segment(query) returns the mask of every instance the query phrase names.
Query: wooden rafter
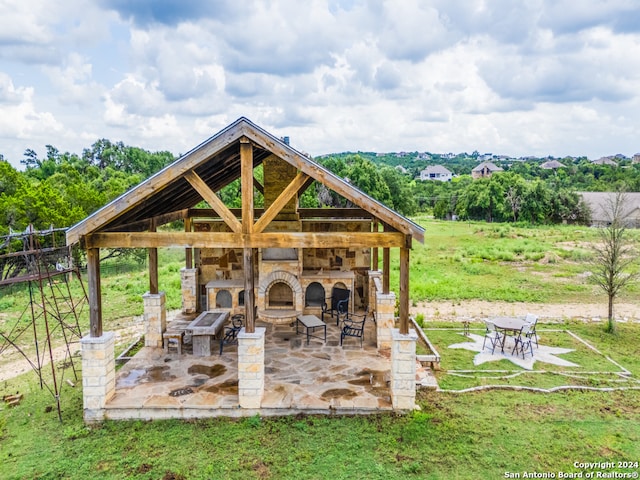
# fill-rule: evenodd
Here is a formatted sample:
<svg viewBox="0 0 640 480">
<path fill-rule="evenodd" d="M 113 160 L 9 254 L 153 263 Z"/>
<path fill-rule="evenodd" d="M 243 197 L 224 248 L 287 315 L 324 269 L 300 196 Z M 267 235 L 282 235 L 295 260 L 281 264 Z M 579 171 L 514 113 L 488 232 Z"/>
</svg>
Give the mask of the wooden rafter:
<svg viewBox="0 0 640 480">
<path fill-rule="evenodd" d="M 183 209 L 177 211 L 138 221 L 120 225 L 111 229 L 106 229 L 103 231 L 142 231 L 149 230 L 151 223 L 154 222 L 157 227 L 173 222 L 173 221 L 187 219 L 189 213 L 189 209 Z"/>
<path fill-rule="evenodd" d="M 345 182 L 334 174 L 320 165 L 308 161 L 283 144 L 267 141 L 257 134 L 255 138 L 251 137 L 255 142 L 263 148 L 270 150 L 273 154 L 286 161 L 311 177 L 330 188 L 340 195 L 348 199 L 357 205 L 365 209 L 391 226 L 401 232 L 414 235 L 418 240 L 423 241 L 423 232 L 418 230 L 413 231 L 403 218 L 380 203 L 374 201 L 366 195 L 359 192 L 351 185 Z"/>
<path fill-rule="evenodd" d="M 299 171 L 295 178 L 291 182 L 280 194 L 259 219 L 255 222 L 253 229 L 253 233 L 261 233 L 282 209 L 296 194 L 308 179 L 308 176 Z"/>
<path fill-rule="evenodd" d="M 253 184 L 254 188 L 264 195 L 264 187 L 254 176 L 253 178 Z"/>
<path fill-rule="evenodd" d="M 242 231 L 242 226 L 233 213 L 228 208 L 197 174 L 193 171 L 189 171 L 185 175 L 186 180 L 193 186 L 207 203 L 214 209 L 231 229 L 234 232 L 238 233 Z"/>
<path fill-rule="evenodd" d="M 244 129 L 241 124 L 247 119 L 240 119 L 235 122 L 201 145 L 186 154 L 178 161 L 165 168 L 120 197 L 102 208 L 71 228 L 67 232 L 67 244 L 71 245 L 79 241 L 83 235 L 97 230 L 109 222 L 137 207 L 147 198 L 160 192 L 167 187 L 172 180 L 197 167 L 206 161 L 242 136 Z"/>
</svg>

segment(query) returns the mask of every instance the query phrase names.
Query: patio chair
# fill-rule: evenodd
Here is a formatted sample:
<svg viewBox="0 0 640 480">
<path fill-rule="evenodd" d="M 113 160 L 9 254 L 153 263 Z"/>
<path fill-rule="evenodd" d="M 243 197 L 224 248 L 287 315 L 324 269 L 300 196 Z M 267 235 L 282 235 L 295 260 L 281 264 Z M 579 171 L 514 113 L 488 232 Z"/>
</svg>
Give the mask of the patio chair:
<svg viewBox="0 0 640 480">
<path fill-rule="evenodd" d="M 225 327 L 224 333 L 220 339 L 220 355 L 222 355 L 224 346 L 227 345 L 237 344 L 237 336 L 241 329 L 242 329 L 245 318 L 244 314 L 236 314 L 231 317 L 231 326 Z"/>
<path fill-rule="evenodd" d="M 342 346 L 345 337 L 353 337 L 360 338 L 361 349 L 363 345 L 364 328 L 368 313 L 368 306 L 362 315 L 358 314 L 350 314 L 345 315 L 341 332 L 340 341 L 340 345 Z"/>
<path fill-rule="evenodd" d="M 537 349 L 538 347 L 538 337 L 536 331 L 536 327 L 538 319 L 538 316 L 533 314 L 528 313 L 525 318 L 525 322 L 531 325 L 531 327 L 527 333 L 527 337 L 531 339 L 535 339 L 535 343 Z"/>
<path fill-rule="evenodd" d="M 531 324 L 526 323 L 515 337 L 515 343 L 514 347 L 512 351 L 512 355 L 516 354 L 521 353 L 524 360 L 527 350 L 529 350 L 533 358 L 532 334 L 531 333 L 535 326 Z"/>
<path fill-rule="evenodd" d="M 491 353 L 494 353 L 495 349 L 497 345 L 501 345 L 502 337 L 498 330 L 496 329 L 495 324 L 490 321 L 485 320 L 485 325 L 486 329 L 483 344 L 483 351 L 487 340 L 489 340 L 492 348 Z"/>
<path fill-rule="evenodd" d="M 350 294 L 351 294 L 350 290 L 337 287 L 333 287 L 329 305 L 325 302 L 323 303 L 321 316 L 324 323 L 324 313 L 328 313 L 333 319 L 334 313 L 336 314 L 336 325 L 339 325 L 341 316 L 348 316 Z"/>
</svg>

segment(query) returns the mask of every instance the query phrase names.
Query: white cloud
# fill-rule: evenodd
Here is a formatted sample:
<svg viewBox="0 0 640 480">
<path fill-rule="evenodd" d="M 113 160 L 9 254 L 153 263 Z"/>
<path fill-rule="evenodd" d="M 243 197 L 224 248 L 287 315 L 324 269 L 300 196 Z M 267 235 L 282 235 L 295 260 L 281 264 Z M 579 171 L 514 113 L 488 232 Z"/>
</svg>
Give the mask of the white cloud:
<svg viewBox="0 0 640 480">
<path fill-rule="evenodd" d="M 64 129 L 62 124 L 58 122 L 51 112 L 38 111 L 33 103 L 34 90 L 31 88 L 15 87 L 12 80 L 8 75 L 0 73 L 0 135 L 4 140 L 11 139 L 21 139 L 42 138 L 63 133 Z M 10 160 L 22 154 L 26 147 L 19 150 L 13 149 L 7 152 L 3 152 Z"/>
<path fill-rule="evenodd" d="M 640 50 L 640 7 L 632 0 L 570 2 L 506 0 L 418 0 L 371 2 L 360 0 L 263 1 L 173 2 L 102 0 L 97 3 L 78 0 L 7 0 L 0 4 L 0 104 L 4 156 L 49 143 L 63 150 L 78 151 L 102 136 L 150 149 L 186 151 L 240 116 L 246 116 L 277 135 L 290 135 L 294 146 L 316 155 L 341 150 L 371 150 L 490 151 L 516 155 L 636 153 L 640 118 L 640 57 L 632 53 Z"/>
<path fill-rule="evenodd" d="M 43 66 L 43 70 L 47 76 L 51 84 L 57 91 L 57 98 L 60 103 L 65 105 L 74 104 L 82 107 L 89 105 L 95 102 L 96 97 L 100 97 L 103 87 L 93 80 L 91 63 L 88 63 L 86 58 L 77 53 L 70 53 L 63 63 L 58 66 Z"/>
</svg>

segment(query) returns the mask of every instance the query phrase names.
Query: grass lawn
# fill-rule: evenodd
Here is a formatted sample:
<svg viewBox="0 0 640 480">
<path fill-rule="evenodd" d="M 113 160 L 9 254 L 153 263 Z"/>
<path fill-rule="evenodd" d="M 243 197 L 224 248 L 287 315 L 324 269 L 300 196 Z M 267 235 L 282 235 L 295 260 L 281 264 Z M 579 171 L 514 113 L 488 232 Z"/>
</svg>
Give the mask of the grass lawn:
<svg viewBox="0 0 640 480">
<path fill-rule="evenodd" d="M 640 359 L 637 354 L 638 326 L 633 324 L 618 324 L 617 334 L 613 336 L 603 333 L 601 325 L 572 322 L 558 324 L 538 325 L 539 345 L 573 350 L 556 357 L 571 362 L 578 366 L 562 366 L 537 360 L 532 371 L 526 370 L 506 359 L 474 365 L 474 358 L 479 352 L 449 346 L 473 341 L 463 335 L 459 322 L 429 322 L 423 330 L 441 357 L 441 370 L 436 373 L 440 388 L 446 390 L 459 390 L 482 386 L 518 386 L 547 389 L 564 386 L 574 386 L 604 388 L 633 387 L 640 388 Z M 471 333 L 483 338 L 484 328 L 479 324 L 471 324 Z M 624 375 L 627 371 L 632 375 Z"/>
<path fill-rule="evenodd" d="M 490 224 L 479 222 L 446 222 L 418 217 L 417 222 L 426 229 L 424 245 L 414 241 L 410 257 L 410 299 L 415 302 L 426 300 L 459 300 L 476 299 L 493 301 L 559 303 L 573 303 L 601 301 L 606 298 L 589 280 L 590 263 L 593 251 L 591 245 L 597 238 L 597 231 L 586 227 L 562 226 L 517 227 L 505 224 Z M 391 249 L 391 270 L 390 281 L 392 288 L 397 288 L 399 277 L 398 249 Z M 640 292 L 640 286 L 636 284 L 620 294 L 620 301 L 634 301 Z M 640 231 L 628 230 L 631 239 L 640 240 Z"/>
<path fill-rule="evenodd" d="M 31 374 L 4 384 L 4 391 L 19 387 L 27 395 L 20 406 L 0 412 L 0 462 L 3 479 L 84 479 L 88 478 L 181 479 L 283 479 L 354 478 L 377 479 L 436 479 L 503 478 L 504 472 L 580 471 L 572 466 L 575 461 L 636 461 L 640 456 L 640 395 L 636 392 L 567 392 L 550 394 L 504 391 L 458 394 L 423 392 L 417 397 L 422 410 L 406 416 L 382 415 L 363 417 L 332 417 L 304 416 L 277 418 L 218 419 L 197 421 L 107 422 L 91 429 L 83 424 L 80 387 L 67 388 L 63 395 L 64 424 L 59 422 L 50 396 L 41 392 Z"/>
<path fill-rule="evenodd" d="M 20 405 L 10 409 L 0 402 L 0 479 L 108 478 L 159 479 L 408 479 L 476 479 L 509 478 L 505 473 L 529 473 L 589 471 L 574 467 L 574 462 L 640 462 L 640 391 L 564 391 L 548 394 L 525 391 L 491 390 L 470 393 L 418 392 L 420 410 L 403 417 L 392 414 L 361 417 L 300 416 L 281 418 L 212 419 L 199 421 L 109 422 L 90 428 L 83 424 L 81 384 L 72 388 L 64 381 L 61 398 L 64 423 L 59 423 L 54 401 L 48 392 L 40 390 L 33 372 L 0 383 L 0 396 L 21 392 L 25 397 Z M 419 221 L 427 230 L 424 246 L 415 242 L 411 257 L 411 297 L 413 301 L 471 299 L 575 303 L 601 301 L 605 298 L 588 281 L 589 243 L 596 237 L 591 229 L 570 227 L 523 228 L 477 223 Z M 561 375 L 569 369 L 536 362 L 534 372 L 512 376 L 487 370 L 523 371 L 508 361 L 473 366 L 474 351 L 448 349 L 449 344 L 465 342 L 458 325 L 430 322 L 428 326 L 443 329 L 426 332 L 442 356 L 442 370 L 437 374 L 442 388 L 458 390 L 472 386 L 506 384 L 547 388 L 570 383 L 592 387 L 631 386 L 632 382 L 618 381 L 610 372 L 621 370 L 610 359 L 629 370 L 634 381 L 640 376 L 637 324 L 618 324 L 617 335 L 605 334 L 599 324 L 573 323 L 539 326 L 542 343 L 576 350 L 560 356 L 581 365 L 574 376 Z M 146 271 L 109 273 L 102 277 L 104 328 L 108 332 L 142 311 L 141 295 L 149 288 Z M 167 309 L 180 307 L 180 273 L 184 250 L 160 250 L 160 288 L 167 291 Z M 0 331 L 18 320 L 28 302 L 26 292 L 16 288 L 10 293 L 0 292 Z M 634 302 L 640 290 L 637 285 L 620 296 L 621 301 Z M 392 251 L 392 287 L 398 285 L 396 251 Z M 596 353 L 565 331 L 570 331 L 598 349 Z M 86 309 L 80 319 L 83 332 L 89 327 Z M 468 376 L 455 375 L 463 370 L 473 370 Z M 637 473 L 638 468 L 616 470 Z"/>
</svg>

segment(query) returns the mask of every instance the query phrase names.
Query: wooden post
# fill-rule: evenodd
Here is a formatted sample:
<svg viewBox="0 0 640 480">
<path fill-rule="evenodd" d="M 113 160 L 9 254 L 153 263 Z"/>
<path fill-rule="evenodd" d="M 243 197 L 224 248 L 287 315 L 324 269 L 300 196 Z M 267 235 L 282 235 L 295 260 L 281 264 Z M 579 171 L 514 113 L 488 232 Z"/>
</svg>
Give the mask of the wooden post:
<svg viewBox="0 0 640 480">
<path fill-rule="evenodd" d="M 373 247 L 372 250 L 372 270 L 377 271 L 379 268 L 379 251 L 378 247 Z M 374 232 L 378 233 L 379 229 L 378 221 L 374 219 L 373 224 L 373 232 Z"/>
<path fill-rule="evenodd" d="M 254 276 L 254 250 L 250 248 L 244 248 L 243 252 L 245 285 L 245 294 L 244 298 L 245 304 L 245 317 L 246 321 L 245 330 L 248 333 L 255 333 L 255 315 Z"/>
<path fill-rule="evenodd" d="M 90 337 L 102 337 L 102 314 L 101 295 L 100 272 L 100 252 L 98 248 L 89 248 L 87 251 L 87 266 L 89 293 L 88 292 L 90 323 Z"/>
<path fill-rule="evenodd" d="M 244 136 L 240 141 L 241 171 L 241 184 L 242 206 L 242 233 L 247 234 L 251 233 L 253 229 L 254 213 L 253 180 L 253 146 Z"/>
<path fill-rule="evenodd" d="M 383 249 L 383 265 L 382 286 L 384 294 L 388 294 L 390 290 L 390 250 L 388 246 Z M 383 224 L 383 230 L 386 232 L 391 230 L 387 224 Z"/>
<path fill-rule="evenodd" d="M 157 248 L 148 248 L 149 266 L 149 294 L 158 294 L 158 255 Z M 149 230 L 151 232 L 155 232 L 156 230 L 155 222 L 152 219 Z"/>
<path fill-rule="evenodd" d="M 400 250 L 400 281 L 399 309 L 400 323 L 399 328 L 401 334 L 408 334 L 409 324 L 409 248 L 403 246 Z"/>
<path fill-rule="evenodd" d="M 254 188 L 253 163 L 253 146 L 247 138 L 241 138 L 240 143 L 241 171 L 242 216 L 242 233 L 250 236 L 253 230 L 254 216 L 254 201 L 253 192 Z M 255 333 L 255 315 L 254 276 L 254 262 L 253 249 L 246 246 L 243 250 L 245 298 L 245 318 L 246 322 L 245 329 L 246 333 Z"/>
<path fill-rule="evenodd" d="M 193 248 L 189 247 L 185 249 L 185 268 L 189 269 L 193 268 Z M 184 221 L 185 232 L 191 232 L 192 228 L 192 221 L 190 217 L 186 217 Z"/>
</svg>

